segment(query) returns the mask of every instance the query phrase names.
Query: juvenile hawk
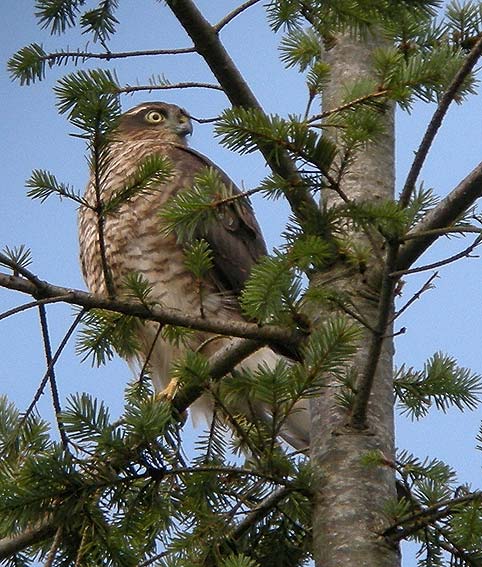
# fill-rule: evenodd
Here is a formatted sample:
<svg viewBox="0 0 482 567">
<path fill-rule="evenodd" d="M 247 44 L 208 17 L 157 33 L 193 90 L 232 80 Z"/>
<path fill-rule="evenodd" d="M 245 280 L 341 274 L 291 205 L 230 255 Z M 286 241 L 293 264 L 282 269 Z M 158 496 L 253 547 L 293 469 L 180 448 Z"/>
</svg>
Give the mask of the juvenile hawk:
<svg viewBox="0 0 482 567">
<path fill-rule="evenodd" d="M 239 191 L 226 175 L 205 157 L 187 147 L 185 137 L 193 131 L 189 115 L 178 106 L 160 102 L 147 102 L 139 105 L 123 114 L 109 144 L 107 165 L 100 175 L 101 201 L 106 202 L 115 192 L 120 190 L 146 157 L 157 154 L 168 158 L 173 166 L 173 175 L 166 183 L 160 184 L 157 191 L 136 195 L 103 219 L 105 257 L 112 277 L 115 294 L 122 293 L 122 283 L 127 273 L 138 272 L 152 285 L 151 297 L 161 305 L 197 315 L 202 311 L 205 316 L 239 320 L 243 319 L 236 299 L 257 260 L 266 253 L 266 246 L 251 207 L 247 202 L 238 200 L 235 207 L 225 207 L 217 222 L 209 227 L 203 237 L 208 241 L 214 257 L 214 268 L 203 283 L 202 306 L 198 286 L 193 274 L 187 269 L 182 246 L 173 234 L 167 236 L 161 233 L 158 212 L 170 197 L 191 187 L 195 176 L 208 167 L 215 169 L 225 184 L 234 192 Z M 90 290 L 98 294 L 107 294 L 101 259 L 98 217 L 92 209 L 81 206 L 79 216 L 80 256 L 84 278 Z M 138 337 L 144 359 L 149 355 L 149 365 L 155 387 L 159 392 L 169 384 L 169 367 L 183 352 L 186 347 L 177 347 L 157 336 L 158 324 L 149 322 L 142 326 Z M 309 441 L 309 415 L 304 405 L 289 419 L 283 437 L 296 447 L 306 447 Z M 209 356 L 227 343 L 229 338 L 209 338 L 209 334 L 198 332 L 188 345 Z M 256 368 L 261 361 L 272 366 L 279 355 L 264 347 L 244 361 L 241 366 Z M 209 415 L 211 404 L 206 395 L 190 408 L 195 413 Z M 92 176 L 84 197 L 94 206 L 96 200 L 94 178 Z M 245 406 L 243 400 L 237 409 L 242 412 Z"/>
</svg>

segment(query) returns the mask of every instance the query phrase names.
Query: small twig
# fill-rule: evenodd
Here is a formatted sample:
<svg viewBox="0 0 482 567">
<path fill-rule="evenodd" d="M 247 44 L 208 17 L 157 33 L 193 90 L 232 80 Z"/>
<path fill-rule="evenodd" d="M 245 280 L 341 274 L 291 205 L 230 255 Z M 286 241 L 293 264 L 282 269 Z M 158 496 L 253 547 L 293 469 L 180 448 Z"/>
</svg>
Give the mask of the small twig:
<svg viewBox="0 0 482 567">
<path fill-rule="evenodd" d="M 169 551 L 164 551 L 139 564 L 138 567 L 147 567 L 153 563 L 165 557 L 171 553 L 171 551 L 167 550 Z"/>
<path fill-rule="evenodd" d="M 373 332 L 375 328 L 371 326 L 366 319 L 349 307 L 344 304 L 342 300 L 337 300 L 335 297 L 330 300 L 340 309 L 345 313 L 361 324 L 365 328 Z"/>
<path fill-rule="evenodd" d="M 36 307 L 43 305 L 66 301 L 65 300 L 70 296 L 65 295 L 63 296 L 58 296 L 58 297 L 42 299 L 27 303 L 11 309 L 5 312 L 0 314 L 0 320 L 4 319 L 22 312 L 28 309 Z"/>
<path fill-rule="evenodd" d="M 189 117 L 192 120 L 200 124 L 213 123 L 217 122 L 220 118 L 219 116 L 214 117 L 210 118 L 197 118 L 190 114 Z"/>
<path fill-rule="evenodd" d="M 395 313 L 390 322 L 391 324 L 417 300 L 420 299 L 421 295 L 425 292 L 433 288 L 432 282 L 438 277 L 438 272 L 436 272 L 430 276 L 430 277 L 423 285 L 405 304 L 399 311 Z"/>
<path fill-rule="evenodd" d="M 248 0 L 229 13 L 224 17 L 216 24 L 213 27 L 219 34 L 220 30 L 233 20 L 233 19 L 252 6 L 261 1 L 262 0 Z"/>
<path fill-rule="evenodd" d="M 113 59 L 137 57 L 147 56 L 168 55 L 189 54 L 197 52 L 194 47 L 188 47 L 184 48 L 167 49 L 153 50 L 141 50 L 121 52 L 111 52 L 101 53 L 93 52 L 65 51 L 52 53 L 39 57 L 40 61 L 53 62 L 67 58 L 76 58 L 85 61 L 89 59 L 98 59 L 109 60 Z"/>
<path fill-rule="evenodd" d="M 482 54 L 482 35 L 475 44 L 466 59 L 441 98 L 437 108 L 434 113 L 423 138 L 417 151 L 400 196 L 399 203 L 402 207 L 408 206 L 412 194 L 419 175 L 436 135 L 448 110 L 463 82 L 473 69 Z"/>
<path fill-rule="evenodd" d="M 316 121 L 322 119 L 351 108 L 377 98 L 385 96 L 389 93 L 388 89 L 384 89 L 375 93 L 371 93 L 360 97 L 334 108 L 313 116 L 308 119 L 307 122 L 311 123 Z M 321 125 L 322 127 L 325 125 Z"/>
<path fill-rule="evenodd" d="M 429 236 L 447 236 L 453 234 L 460 234 L 464 235 L 469 233 L 473 233 L 482 234 L 482 229 L 481 229 L 472 226 L 468 227 L 451 227 L 434 229 L 430 230 L 411 232 L 403 236 L 403 242 L 410 240 L 422 238 Z"/>
<path fill-rule="evenodd" d="M 142 384 L 143 382 L 145 373 L 150 361 L 150 359 L 154 350 L 156 344 L 160 334 L 162 331 L 163 325 L 159 323 L 158 329 L 150 347 L 145 360 L 142 367 L 140 371 L 139 378 L 138 382 Z"/>
<path fill-rule="evenodd" d="M 85 553 L 88 535 L 88 527 L 86 522 L 84 519 L 81 539 L 77 551 L 74 567 L 80 567 L 82 558 Z"/>
<path fill-rule="evenodd" d="M 229 203 L 240 199 L 247 198 L 266 189 L 258 187 L 235 194 L 225 198 L 214 201 L 211 203 L 211 207 L 216 208 L 214 207 L 222 206 Z"/>
<path fill-rule="evenodd" d="M 439 268 L 446 265 L 454 262 L 460 259 L 467 257 L 471 257 L 470 254 L 474 249 L 482 243 L 482 234 L 468 247 L 459 253 L 452 256 L 443 260 L 422 266 L 405 270 L 401 270 L 395 271 L 390 274 L 390 277 L 396 278 L 404 275 L 408 275 L 421 272 Z"/>
<path fill-rule="evenodd" d="M 174 89 L 197 88 L 209 89 L 214 90 L 223 91 L 222 87 L 218 85 L 210 83 L 198 82 L 181 82 L 179 83 L 168 84 L 160 85 L 143 85 L 129 86 L 121 87 L 115 90 L 116 93 L 131 93 L 141 91 L 147 91 L 149 92 L 157 90 L 170 90 Z"/>
<path fill-rule="evenodd" d="M 58 390 L 56 380 L 54 366 L 52 362 L 52 352 L 45 305 L 39 305 L 39 315 L 47 366 L 50 370 L 48 375 L 57 424 L 64 451 L 69 451 L 68 446 L 69 442 L 64 425 L 61 419 L 61 408 Z"/>
<path fill-rule="evenodd" d="M 31 403 L 17 425 L 19 429 L 23 426 L 35 407 L 38 401 L 43 393 L 45 386 L 49 380 L 51 372 L 66 345 L 78 324 L 79 324 L 86 310 L 82 310 L 76 317 L 65 335 L 56 351 L 52 357 L 50 362 Z"/>
<path fill-rule="evenodd" d="M 95 199 L 95 207 L 98 241 L 102 270 L 106 290 L 109 297 L 113 298 L 115 295 L 114 285 L 110 268 L 108 264 L 105 240 L 105 223 L 104 204 L 102 196 L 102 182 L 100 173 L 101 169 L 101 134 L 96 130 L 92 143 L 93 175 L 93 179 Z"/>
<path fill-rule="evenodd" d="M 216 404 L 221 410 L 225 418 L 229 423 L 232 430 L 235 434 L 246 446 L 250 455 L 251 459 L 255 460 L 257 465 L 260 465 L 260 461 L 259 452 L 248 436 L 234 415 L 229 410 L 218 395 L 217 391 L 211 386 L 210 392 Z"/>
<path fill-rule="evenodd" d="M 448 531 L 444 529 L 434 525 L 434 531 L 440 534 L 447 541 L 437 541 L 441 548 L 450 553 L 464 562 L 463 564 L 467 565 L 469 567 L 482 567 L 482 560 L 479 555 L 479 557 L 475 557 L 469 552 L 463 549 L 457 544 L 452 541 L 452 538 Z"/>
<path fill-rule="evenodd" d="M 401 327 L 398 331 L 388 334 L 384 335 L 383 339 L 392 339 L 405 334 L 407 330 L 406 327 Z"/>
<path fill-rule="evenodd" d="M 44 564 L 44 567 L 52 567 L 55 559 L 56 554 L 59 548 L 61 541 L 63 529 L 61 525 L 57 530 L 55 535 L 54 540 L 50 549 L 48 555 Z"/>
</svg>

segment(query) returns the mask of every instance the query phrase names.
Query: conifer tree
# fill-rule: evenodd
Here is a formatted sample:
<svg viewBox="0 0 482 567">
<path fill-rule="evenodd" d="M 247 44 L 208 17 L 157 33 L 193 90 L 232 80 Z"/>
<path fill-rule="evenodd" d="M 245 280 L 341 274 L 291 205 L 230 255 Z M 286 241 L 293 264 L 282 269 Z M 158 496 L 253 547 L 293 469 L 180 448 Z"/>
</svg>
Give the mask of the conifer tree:
<svg viewBox="0 0 482 567">
<path fill-rule="evenodd" d="M 412 273 L 419 258 L 441 237 L 454 234 L 476 237 L 470 246 L 440 266 L 468 255 L 480 242 L 480 229 L 473 207 L 482 192 L 482 163 L 443 199 L 424 188 L 419 175 L 449 106 L 475 92 L 475 70 L 482 53 L 482 3 L 432 0 L 270 0 L 264 8 L 273 33 L 280 35 L 280 56 L 287 68 L 297 68 L 307 81 L 306 114 L 282 116 L 266 114 L 222 43 L 221 30 L 260 0 L 247 0 L 216 24 L 208 22 L 192 0 L 165 0 L 158 9 L 172 12 L 192 41 L 192 48 L 118 54 L 108 47 L 117 30 L 119 0 L 97 0 L 91 8 L 82 0 L 36 0 L 39 25 L 60 36 L 79 26 L 99 51 L 66 48 L 50 52 L 36 42 L 21 49 L 8 61 L 11 78 L 26 86 L 46 78 L 52 66 L 74 66 L 55 86 L 59 109 L 86 142 L 93 169 L 101 168 L 106 142 L 121 112 L 121 96 L 134 90 L 214 86 L 224 92 L 230 106 L 220 110 L 214 126 L 220 143 L 241 155 L 260 151 L 271 173 L 249 192 L 288 202 L 292 213 L 280 248 L 256 265 L 240 298 L 247 322 L 220 322 L 177 312 L 152 301 L 149 284 L 136 273 L 126 280 L 126 297 L 101 297 L 55 285 L 30 270 L 30 250 L 9 243 L 0 255 L 0 287 L 32 296 L 30 302 L 0 316 L 13 316 L 25 308 L 38 308 L 47 359 L 45 374 L 29 409 L 18 409 L 4 397 L 0 402 L 0 557 L 5 565 L 139 566 L 294 567 L 298 565 L 396 567 L 402 564 L 399 546 L 404 540 L 418 542 L 420 566 L 482 566 L 482 493 L 456 484 L 454 471 L 440 460 L 422 460 L 406 451 L 395 454 L 393 419 L 395 403 L 417 420 L 431 408 L 470 410 L 479 405 L 482 378 L 443 352 L 432 355 L 422 370 L 404 367 L 392 372 L 394 321 L 420 294 L 394 307 L 405 277 Z M 159 322 L 164 338 L 176 342 L 197 329 L 238 337 L 232 348 L 211 359 L 190 351 L 171 368 L 181 387 L 173 399 L 161 399 L 151 391 L 147 366 L 126 390 L 124 412 L 118 421 L 112 418 L 106 403 L 77 391 L 63 404 L 56 393 L 55 366 L 67 342 L 76 332 L 78 353 L 98 365 L 136 352 L 135 328 L 147 320 Z M 114 70 L 118 57 L 161 56 L 189 51 L 204 59 L 218 83 L 171 84 L 165 77 L 153 77 L 145 87 L 122 85 Z M 160 225 L 186 240 L 223 207 L 218 178 L 207 171 L 189 192 L 171 201 L 161 214 Z M 435 103 L 435 109 L 399 196 L 394 191 L 394 110 L 410 110 L 417 101 Z M 170 162 L 153 158 L 141 163 L 135 175 L 97 211 L 99 218 L 116 212 L 121 204 L 169 178 Z M 279 433 L 294 404 L 305 397 L 312 401 L 311 447 L 302 453 L 281 442 Z M 185 410 L 207 390 L 215 400 L 214 418 L 192 452 L 184 451 Z M 27 183 L 29 197 L 42 201 L 55 197 L 85 205 L 83 194 L 47 170 L 35 170 Z M 49 303 L 61 301 L 76 307 L 74 320 L 56 351 L 51 348 L 46 315 Z M 286 356 L 274 369 L 262 366 L 255 372 L 232 370 L 260 344 L 280 348 Z M 198 277 L 211 268 L 212 254 L 204 240 L 186 246 L 187 264 Z M 228 400 L 238 396 L 270 407 L 271 420 L 230 414 Z M 48 383 L 52 390 L 59 434 L 36 412 L 36 403 Z M 85 64 L 106 59 L 108 66 L 97 69 Z"/>
</svg>

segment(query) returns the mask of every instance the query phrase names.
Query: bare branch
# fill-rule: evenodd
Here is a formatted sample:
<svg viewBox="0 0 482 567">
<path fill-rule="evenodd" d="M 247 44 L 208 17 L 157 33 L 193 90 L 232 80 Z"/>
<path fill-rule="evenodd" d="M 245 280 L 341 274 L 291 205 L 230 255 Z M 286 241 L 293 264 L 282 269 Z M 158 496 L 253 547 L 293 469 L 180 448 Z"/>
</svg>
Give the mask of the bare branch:
<svg viewBox="0 0 482 567">
<path fill-rule="evenodd" d="M 452 103 L 464 81 L 473 69 L 482 54 L 482 35 L 475 44 L 466 59 L 442 97 L 425 133 L 416 154 L 399 199 L 399 203 L 404 207 L 408 206 L 409 201 L 415 187 L 416 182 L 427 156 L 436 135 L 439 129 L 451 103 Z"/>
<path fill-rule="evenodd" d="M 438 276 L 438 272 L 435 272 L 423 285 L 403 306 L 393 317 L 391 321 L 392 322 L 397 318 L 411 306 L 414 302 L 420 298 L 423 293 L 435 287 L 431 284 Z"/>
<path fill-rule="evenodd" d="M 441 202 L 429 212 L 410 234 L 413 239 L 401 247 L 394 271 L 402 272 L 408 269 L 431 245 L 440 235 L 440 229 L 447 229 L 482 195 L 482 161 Z"/>
<path fill-rule="evenodd" d="M 436 229 L 425 231 L 410 232 L 403 236 L 403 241 L 411 240 L 425 237 L 426 236 L 449 236 L 453 234 L 459 234 L 463 235 L 471 233 L 482 234 L 482 229 L 476 227 L 470 226 L 465 227 L 461 226 L 462 227 L 452 227 Z"/>
<path fill-rule="evenodd" d="M 262 0 L 248 0 L 239 6 L 220 20 L 213 28 L 218 32 L 240 14 L 252 6 L 260 2 Z"/>
<path fill-rule="evenodd" d="M 27 303 L 11 309 L 5 312 L 0 314 L 0 320 L 4 319 L 22 312 L 31 308 L 36 307 L 43 305 L 61 302 L 65 301 L 68 296 L 58 296 L 60 297 L 49 298 L 35 301 Z"/>
<path fill-rule="evenodd" d="M 422 266 L 410 269 L 399 271 L 392 272 L 390 275 L 392 277 L 398 277 L 404 275 L 408 275 L 421 272 L 439 268 L 454 262 L 463 258 L 470 257 L 471 252 L 478 246 L 482 243 L 482 236 L 479 236 L 472 244 L 462 251 L 452 256 L 443 260 Z"/>
<path fill-rule="evenodd" d="M 182 82 L 178 83 L 159 85 L 145 85 L 127 86 L 119 88 L 114 92 L 121 93 L 127 93 L 127 94 L 140 91 L 147 91 L 149 92 L 159 90 L 171 90 L 176 89 L 197 88 L 201 88 L 222 91 L 220 92 L 224 92 L 224 89 L 220 86 L 215 84 L 199 82 Z"/>
<path fill-rule="evenodd" d="M 20 429 L 31 414 L 42 394 L 46 384 L 50 378 L 52 370 L 62 352 L 80 321 L 85 311 L 81 311 L 74 320 L 65 335 L 55 353 L 50 359 L 45 373 L 30 405 L 22 417 L 17 426 Z"/>
<path fill-rule="evenodd" d="M 61 414 L 61 408 L 59 395 L 56 380 L 50 339 L 45 305 L 39 305 L 39 314 L 47 366 L 50 370 L 48 373 L 48 378 L 50 382 L 50 386 L 57 424 L 64 451 L 68 451 L 68 443 L 69 443 L 65 428 L 60 416 Z"/>
<path fill-rule="evenodd" d="M 44 567 L 52 567 L 54 563 L 55 557 L 61 542 L 63 531 L 62 525 L 57 529 L 54 540 L 48 554 L 47 558 L 45 562 Z"/>
<path fill-rule="evenodd" d="M 8 275 L 0 273 L 0 287 L 11 289 L 37 297 L 43 298 L 62 297 L 65 303 L 81 306 L 87 309 L 98 308 L 134 316 L 142 319 L 226 335 L 251 339 L 267 344 L 284 344 L 289 347 L 299 348 L 304 336 L 302 332 L 286 327 L 267 325 L 261 326 L 254 323 L 216 319 L 204 319 L 196 315 L 190 315 L 176 309 L 155 307 L 149 308 L 138 302 L 111 299 L 82 291 L 58 286 L 37 279 L 38 285 L 21 277 Z"/>
<path fill-rule="evenodd" d="M 68 58 L 71 59 L 81 59 L 84 61 L 91 59 L 99 59 L 106 60 L 126 58 L 150 56 L 188 54 L 195 53 L 196 51 L 194 47 L 187 47 L 185 48 L 164 49 L 150 50 L 138 50 L 122 52 L 107 52 L 105 53 L 81 51 L 63 51 L 50 53 L 39 57 L 39 60 L 46 62 L 52 65 L 59 60 L 61 61 Z"/>
<path fill-rule="evenodd" d="M 158 339 L 162 331 L 163 325 L 159 324 L 157 331 L 153 340 L 141 369 L 139 373 L 139 380 L 138 378 L 139 384 L 143 382 L 146 371 L 150 363 L 151 358 Z"/>
</svg>

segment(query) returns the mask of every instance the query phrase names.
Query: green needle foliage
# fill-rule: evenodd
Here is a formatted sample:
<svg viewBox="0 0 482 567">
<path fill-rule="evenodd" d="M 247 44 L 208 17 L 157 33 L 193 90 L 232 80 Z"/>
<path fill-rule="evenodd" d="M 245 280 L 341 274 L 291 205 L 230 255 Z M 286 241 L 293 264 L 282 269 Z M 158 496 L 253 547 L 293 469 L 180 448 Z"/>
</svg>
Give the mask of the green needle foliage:
<svg viewBox="0 0 482 567">
<path fill-rule="evenodd" d="M 147 157 L 139 163 L 134 173 L 120 190 L 114 192 L 110 198 L 103 203 L 103 215 L 110 215 L 118 213 L 120 207 L 136 197 L 148 195 L 160 190 L 159 185 L 163 185 L 172 178 L 172 165 L 169 159 L 164 156 L 158 155 L 152 155 Z"/>
<path fill-rule="evenodd" d="M 213 259 L 213 255 L 208 243 L 204 240 L 201 239 L 185 247 L 185 264 L 198 280 L 201 281 L 203 277 L 207 275 L 214 265 Z"/>
<path fill-rule="evenodd" d="M 212 168 L 207 168 L 195 176 L 193 186 L 169 199 L 159 212 L 161 224 L 161 230 L 166 234 L 175 233 L 180 242 L 189 242 L 196 236 L 202 236 L 207 230 L 210 224 L 219 220 L 224 207 L 234 196 L 233 190 L 223 180 L 218 172 Z"/>
<path fill-rule="evenodd" d="M 455 359 L 442 353 L 436 353 L 426 363 L 423 371 L 416 371 L 411 368 L 407 369 L 403 366 L 398 372 L 394 385 L 396 394 L 402 407 L 402 412 L 407 414 L 414 419 L 419 419 L 426 416 L 432 405 L 446 413 L 452 405 L 461 410 L 468 409 L 475 409 L 478 405 L 482 389 L 482 376 L 474 373 L 469 369 L 459 367 Z"/>
<path fill-rule="evenodd" d="M 32 259 L 31 250 L 24 245 L 22 245 L 11 248 L 7 246 L 2 250 L 2 254 L 13 264 L 21 268 L 27 268 L 32 263 Z M 2 262 L 0 258 L 0 264 L 9 267 L 11 266 Z"/>
<path fill-rule="evenodd" d="M 290 120 L 286 120 L 276 115 L 268 116 L 255 109 L 232 109 L 225 111 L 217 125 L 216 132 L 223 145 L 242 154 L 252 153 L 260 147 L 264 147 L 269 143 L 271 149 L 271 157 L 275 162 L 279 162 L 282 152 L 287 151 L 295 158 L 315 166 L 323 173 L 328 171 L 336 153 L 336 146 L 326 137 L 321 136 L 312 130 L 298 118 L 294 117 Z"/>
<path fill-rule="evenodd" d="M 30 188 L 26 195 L 34 199 L 39 199 L 42 203 L 48 199 L 51 195 L 57 195 L 61 199 L 63 198 L 70 199 L 80 204 L 87 205 L 87 204 L 80 194 L 72 187 L 68 184 L 63 183 L 58 181 L 54 175 L 47 171 L 43 170 L 34 170 L 30 178 L 26 183 L 26 187 Z"/>
<path fill-rule="evenodd" d="M 83 361 L 92 356 L 92 364 L 98 366 L 103 365 L 113 358 L 115 352 L 124 357 L 133 357 L 140 350 L 136 337 L 136 331 L 142 323 L 138 318 L 130 316 L 98 309 L 92 309 L 84 317 L 84 327 L 79 334 L 77 346 L 77 353 L 82 356 Z"/>
</svg>

